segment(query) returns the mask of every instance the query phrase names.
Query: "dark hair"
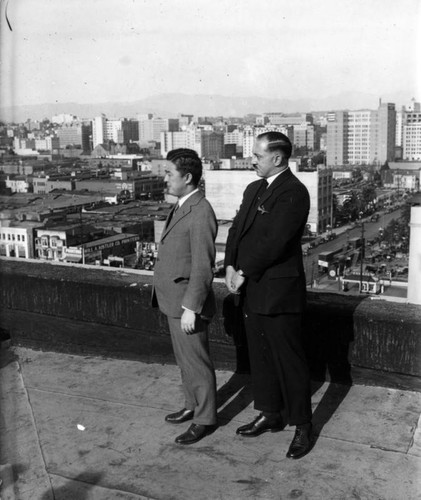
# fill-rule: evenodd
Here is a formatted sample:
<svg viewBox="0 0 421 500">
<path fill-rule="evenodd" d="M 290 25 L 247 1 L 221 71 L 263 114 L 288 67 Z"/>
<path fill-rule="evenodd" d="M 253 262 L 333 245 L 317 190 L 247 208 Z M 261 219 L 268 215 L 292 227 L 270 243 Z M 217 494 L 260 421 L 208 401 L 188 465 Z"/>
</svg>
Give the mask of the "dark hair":
<svg viewBox="0 0 421 500">
<path fill-rule="evenodd" d="M 192 177 L 192 182 L 194 186 L 197 186 L 202 176 L 202 163 L 196 151 L 190 149 L 184 148 L 179 148 L 168 152 L 167 156 L 167 160 L 172 162 L 183 177 L 188 173 L 190 173 Z"/>
<path fill-rule="evenodd" d="M 287 160 L 290 158 L 292 151 L 292 145 L 290 139 L 285 135 L 280 132 L 270 131 L 261 134 L 257 136 L 257 140 L 267 141 L 266 149 L 270 152 L 281 152 L 283 159 L 283 163 L 287 164 Z"/>
</svg>

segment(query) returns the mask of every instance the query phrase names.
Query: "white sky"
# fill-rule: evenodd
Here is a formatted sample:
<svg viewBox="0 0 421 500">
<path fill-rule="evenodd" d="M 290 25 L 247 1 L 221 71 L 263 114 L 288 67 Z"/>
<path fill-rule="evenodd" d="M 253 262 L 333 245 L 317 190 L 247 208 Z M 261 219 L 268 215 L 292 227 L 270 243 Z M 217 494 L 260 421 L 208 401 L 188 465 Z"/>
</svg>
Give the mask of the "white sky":
<svg viewBox="0 0 421 500">
<path fill-rule="evenodd" d="M 360 91 L 382 96 L 404 90 L 410 96 L 420 98 L 421 78 L 421 0 L 121 0 L 1 0 L 1 80 L 0 97 L 2 106 L 59 102 L 94 103 L 112 101 L 130 101 L 161 93 L 212 94 L 298 99 L 316 96 L 325 97 L 347 91 Z M 7 26 L 5 8 L 12 31 Z"/>
</svg>

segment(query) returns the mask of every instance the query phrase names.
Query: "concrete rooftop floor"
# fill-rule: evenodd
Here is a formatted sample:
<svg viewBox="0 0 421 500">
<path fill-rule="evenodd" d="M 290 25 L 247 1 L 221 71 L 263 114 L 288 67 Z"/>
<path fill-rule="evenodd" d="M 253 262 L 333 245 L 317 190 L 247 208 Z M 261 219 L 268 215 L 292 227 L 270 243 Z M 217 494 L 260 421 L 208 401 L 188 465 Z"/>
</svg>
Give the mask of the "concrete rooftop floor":
<svg viewBox="0 0 421 500">
<path fill-rule="evenodd" d="M 1 349 L 0 418 L 0 496 L 2 500 L 121 500 L 149 499 L 158 500 L 273 500 L 293 499 L 308 500 L 421 500 L 421 393 L 380 387 L 357 385 L 350 387 L 326 383 L 313 386 L 314 424 L 317 436 L 313 451 L 298 461 L 289 460 L 284 456 L 295 431 L 289 427 L 276 434 L 267 433 L 255 438 L 242 438 L 234 433 L 236 428 L 255 417 L 248 376 L 218 370 L 219 426 L 213 434 L 190 446 L 175 445 L 174 440 L 189 424 L 171 425 L 164 422 L 165 415 L 183 407 L 179 373 L 177 366 L 47 352 L 5 346 Z"/>
</svg>

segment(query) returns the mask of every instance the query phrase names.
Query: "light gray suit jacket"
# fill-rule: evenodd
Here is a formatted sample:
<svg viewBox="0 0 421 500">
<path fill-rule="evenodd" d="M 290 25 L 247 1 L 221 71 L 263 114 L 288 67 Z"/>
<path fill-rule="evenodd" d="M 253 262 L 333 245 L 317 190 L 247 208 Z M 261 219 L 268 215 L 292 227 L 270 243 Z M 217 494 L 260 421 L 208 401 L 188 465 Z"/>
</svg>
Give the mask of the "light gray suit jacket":
<svg viewBox="0 0 421 500">
<path fill-rule="evenodd" d="M 152 306 L 158 305 L 161 311 L 168 316 L 175 317 L 181 317 L 183 310 L 182 306 L 206 318 L 211 318 L 215 312 L 215 299 L 212 291 L 213 271 L 215 256 L 215 240 L 217 232 L 217 224 L 215 215 L 212 207 L 201 192 L 197 192 L 189 197 L 174 214 L 169 224 L 164 229 L 159 246 L 158 255 L 154 270 L 154 283 L 152 295 Z"/>
</svg>

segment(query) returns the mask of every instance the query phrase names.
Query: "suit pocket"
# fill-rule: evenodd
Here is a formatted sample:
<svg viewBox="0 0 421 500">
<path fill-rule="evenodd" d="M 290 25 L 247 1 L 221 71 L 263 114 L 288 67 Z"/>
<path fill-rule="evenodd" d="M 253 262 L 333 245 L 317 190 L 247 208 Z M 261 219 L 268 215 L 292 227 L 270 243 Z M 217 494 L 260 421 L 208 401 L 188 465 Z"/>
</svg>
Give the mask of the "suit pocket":
<svg viewBox="0 0 421 500">
<path fill-rule="evenodd" d="M 181 277 L 175 277 L 177 278 L 173 278 L 174 283 L 178 283 L 185 282 L 187 283 L 189 280 L 189 278 Z"/>
</svg>

